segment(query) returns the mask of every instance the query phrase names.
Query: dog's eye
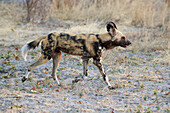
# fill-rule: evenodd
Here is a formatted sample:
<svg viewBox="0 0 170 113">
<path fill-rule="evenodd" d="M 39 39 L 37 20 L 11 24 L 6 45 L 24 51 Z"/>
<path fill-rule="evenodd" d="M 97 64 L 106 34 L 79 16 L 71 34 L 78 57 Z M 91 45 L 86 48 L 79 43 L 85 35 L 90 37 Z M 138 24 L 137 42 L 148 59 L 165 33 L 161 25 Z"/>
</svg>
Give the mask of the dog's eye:
<svg viewBox="0 0 170 113">
<path fill-rule="evenodd" d="M 124 40 L 126 38 L 123 36 L 120 38 Z"/>
</svg>

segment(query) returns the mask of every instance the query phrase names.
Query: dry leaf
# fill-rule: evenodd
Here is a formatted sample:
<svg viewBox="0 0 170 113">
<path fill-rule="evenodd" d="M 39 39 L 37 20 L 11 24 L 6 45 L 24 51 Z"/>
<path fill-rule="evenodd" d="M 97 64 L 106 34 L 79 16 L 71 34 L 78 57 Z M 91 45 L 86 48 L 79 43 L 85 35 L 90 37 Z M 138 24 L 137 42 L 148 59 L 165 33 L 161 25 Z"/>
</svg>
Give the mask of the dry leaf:
<svg viewBox="0 0 170 113">
<path fill-rule="evenodd" d="M 51 85 L 47 88 L 51 88 L 53 86 Z"/>
<path fill-rule="evenodd" d="M 152 105 L 156 105 L 158 103 L 153 102 L 155 103 L 150 104 Z"/>
<path fill-rule="evenodd" d="M 79 104 L 81 104 L 81 101 L 78 101 Z"/>
<path fill-rule="evenodd" d="M 33 87 L 32 90 L 35 90 L 37 88 Z"/>
<path fill-rule="evenodd" d="M 167 93 L 166 94 L 166 95 L 170 95 L 170 92 L 169 92 Z"/>
<path fill-rule="evenodd" d="M 112 109 L 111 113 L 114 113 L 114 109 Z"/>
<path fill-rule="evenodd" d="M 58 88 L 56 91 L 59 92 Z"/>
</svg>

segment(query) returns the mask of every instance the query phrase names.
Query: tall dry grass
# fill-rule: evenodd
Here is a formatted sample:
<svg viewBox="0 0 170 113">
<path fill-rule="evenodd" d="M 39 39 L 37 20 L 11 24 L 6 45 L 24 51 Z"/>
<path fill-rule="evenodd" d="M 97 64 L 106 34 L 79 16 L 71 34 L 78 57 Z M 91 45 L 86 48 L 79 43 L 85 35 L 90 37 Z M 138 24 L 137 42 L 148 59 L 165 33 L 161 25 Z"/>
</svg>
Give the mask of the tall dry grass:
<svg viewBox="0 0 170 113">
<path fill-rule="evenodd" d="M 28 11 L 30 14 L 31 21 L 37 22 L 41 22 L 41 21 L 45 22 L 50 19 L 50 20 L 54 20 L 58 19 L 62 21 L 65 20 L 77 21 L 90 22 L 100 22 L 100 23 L 109 21 L 111 20 L 124 25 L 142 26 L 151 27 L 160 27 L 164 26 L 168 27 L 170 15 L 169 10 L 169 6 L 168 6 L 170 2 L 162 0 L 53 0 L 49 1 L 45 0 L 41 1 L 42 0 L 29 0 L 31 7 L 29 12 L 27 6 L 25 2 L 20 4 L 17 2 L 11 3 L 13 2 L 6 3 L 0 2 L 0 15 L 2 18 L 6 17 L 10 19 L 10 20 L 19 21 L 24 21 L 26 20 L 28 16 L 27 15 Z"/>
<path fill-rule="evenodd" d="M 9 2 L 8 3 L 0 2 L 0 18 L 1 16 L 0 21 L 0 28 L 8 27 L 14 25 L 21 23 L 24 18 L 25 14 L 24 14 L 25 12 L 22 8 L 22 6 L 20 4 Z"/>
<path fill-rule="evenodd" d="M 138 25 L 152 27 L 160 26 L 164 26 L 168 20 L 168 3 L 165 2 L 161 0 L 61 0 L 63 1 L 57 0 L 53 0 L 51 6 L 51 17 L 56 17 L 62 20 L 66 20 L 83 21 L 87 22 L 90 21 L 100 21 L 104 22 L 112 20 L 118 22 L 125 24 L 125 23 L 131 25 Z"/>
</svg>

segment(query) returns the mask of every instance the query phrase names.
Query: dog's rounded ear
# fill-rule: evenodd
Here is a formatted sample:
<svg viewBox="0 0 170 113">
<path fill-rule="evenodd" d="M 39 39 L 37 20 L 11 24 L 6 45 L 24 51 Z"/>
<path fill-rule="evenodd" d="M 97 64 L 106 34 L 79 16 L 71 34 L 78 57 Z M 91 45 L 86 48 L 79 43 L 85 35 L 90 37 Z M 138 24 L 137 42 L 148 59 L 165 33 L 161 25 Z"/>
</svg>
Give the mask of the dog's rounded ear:
<svg viewBox="0 0 170 113">
<path fill-rule="evenodd" d="M 114 28 L 117 29 L 117 28 L 115 24 L 116 23 L 110 22 L 109 22 L 106 27 L 108 32 L 109 32 L 110 28 Z"/>
<path fill-rule="evenodd" d="M 114 30 L 118 28 L 116 26 L 115 23 L 111 22 L 109 22 L 106 27 L 108 32 L 113 36 L 115 31 L 117 30 Z"/>
</svg>

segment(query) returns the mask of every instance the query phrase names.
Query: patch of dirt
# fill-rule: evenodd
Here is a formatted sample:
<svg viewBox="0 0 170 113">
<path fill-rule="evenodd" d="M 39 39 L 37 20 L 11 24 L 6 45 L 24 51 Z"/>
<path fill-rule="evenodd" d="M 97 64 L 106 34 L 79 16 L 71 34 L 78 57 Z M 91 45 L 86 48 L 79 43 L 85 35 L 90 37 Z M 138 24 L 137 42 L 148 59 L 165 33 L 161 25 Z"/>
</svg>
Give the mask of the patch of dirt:
<svg viewBox="0 0 170 113">
<path fill-rule="evenodd" d="M 82 61 L 80 57 L 68 55 L 63 53 L 59 68 L 57 73 L 62 86 L 58 86 L 51 78 L 52 65 L 52 61 L 38 67 L 32 71 L 29 79 L 22 84 L 21 79 L 25 74 L 27 70 L 27 66 L 35 61 L 35 59 L 41 54 L 36 50 L 30 51 L 27 62 L 23 61 L 20 54 L 20 46 L 12 45 L 14 46 L 6 46 L 8 47 L 1 46 L 0 55 L 0 111 L 3 112 L 108 112 L 142 112 L 146 111 L 161 112 L 169 112 L 170 110 L 169 97 L 170 99 L 170 73 L 170 69 L 169 64 L 154 60 L 155 57 L 159 57 L 160 53 L 153 52 L 149 53 L 139 52 L 134 53 L 129 50 L 116 49 L 109 51 L 104 52 L 103 57 L 103 63 L 105 71 L 109 78 L 111 84 L 117 88 L 113 90 L 109 90 L 103 80 L 97 68 L 93 65 L 92 60 L 90 60 L 88 76 L 85 80 L 75 83 L 71 82 L 82 75 Z"/>
</svg>

